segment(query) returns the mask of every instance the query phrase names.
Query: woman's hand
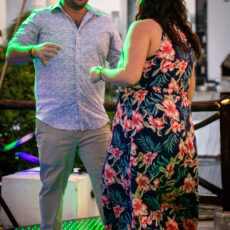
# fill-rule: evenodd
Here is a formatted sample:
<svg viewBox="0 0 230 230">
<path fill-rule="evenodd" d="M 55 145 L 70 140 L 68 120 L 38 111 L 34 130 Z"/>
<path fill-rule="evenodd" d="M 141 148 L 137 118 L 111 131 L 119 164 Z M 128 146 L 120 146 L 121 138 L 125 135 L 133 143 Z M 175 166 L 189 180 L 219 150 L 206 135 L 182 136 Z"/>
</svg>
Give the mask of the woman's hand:
<svg viewBox="0 0 230 230">
<path fill-rule="evenodd" d="M 92 82 L 92 83 L 96 83 L 100 81 L 101 80 L 103 80 L 101 74 L 101 69 L 104 67 L 98 66 L 90 68 L 90 78 Z"/>
</svg>

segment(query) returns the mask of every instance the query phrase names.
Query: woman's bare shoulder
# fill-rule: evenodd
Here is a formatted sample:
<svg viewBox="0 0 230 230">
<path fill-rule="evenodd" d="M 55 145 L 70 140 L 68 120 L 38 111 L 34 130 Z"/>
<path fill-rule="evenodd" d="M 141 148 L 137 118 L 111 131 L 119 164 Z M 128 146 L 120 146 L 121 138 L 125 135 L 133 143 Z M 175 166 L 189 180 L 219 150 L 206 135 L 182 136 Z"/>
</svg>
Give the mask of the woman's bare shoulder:
<svg viewBox="0 0 230 230">
<path fill-rule="evenodd" d="M 155 21 L 151 19 L 147 19 L 143 20 L 138 20 L 132 23 L 130 27 L 130 32 L 135 33 L 147 34 L 151 36 L 153 32 L 154 33 L 162 33 L 162 29 L 160 25 L 160 24 Z"/>
<path fill-rule="evenodd" d="M 145 29 L 156 30 L 162 31 L 162 28 L 160 24 L 156 21 L 152 19 L 146 19 L 144 20 L 139 20 L 134 22 L 133 24 L 138 27 L 144 27 Z"/>
</svg>

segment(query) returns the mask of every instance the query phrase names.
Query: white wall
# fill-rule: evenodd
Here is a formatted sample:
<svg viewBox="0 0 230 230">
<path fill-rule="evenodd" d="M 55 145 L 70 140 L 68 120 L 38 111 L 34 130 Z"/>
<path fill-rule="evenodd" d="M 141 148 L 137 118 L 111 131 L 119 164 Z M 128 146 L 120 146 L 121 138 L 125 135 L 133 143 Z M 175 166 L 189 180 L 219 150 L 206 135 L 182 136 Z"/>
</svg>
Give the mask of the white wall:
<svg viewBox="0 0 230 230">
<path fill-rule="evenodd" d="M 122 38 L 124 41 L 127 33 L 128 27 L 128 22 L 127 18 L 128 12 L 128 6 L 127 2 L 129 1 L 126 0 L 120 0 L 120 9 L 121 13 L 120 22 L 120 29 L 119 27 L 121 34 Z"/>
<path fill-rule="evenodd" d="M 5 15 L 6 7 L 5 0 L 0 0 L 0 29 L 2 32 L 3 36 L 1 37 L 0 38 L 0 44 L 2 44 L 6 41 L 4 41 L 5 39 L 4 37 L 6 25 L 6 13 Z"/>
<path fill-rule="evenodd" d="M 120 0 L 89 0 L 88 3 L 88 4 L 97 9 L 103 10 L 105 12 L 111 15 L 112 11 L 120 11 Z"/>
<path fill-rule="evenodd" d="M 126 36 L 127 30 L 127 0 L 89 0 L 88 3 L 88 4 L 96 9 L 102 10 L 103 11 L 108 14 L 112 16 L 113 12 L 118 12 L 118 18 L 113 18 L 114 20 L 114 22 L 120 33 L 123 40 Z"/>
<path fill-rule="evenodd" d="M 195 14 L 196 10 L 196 1 L 194 0 L 185 0 L 187 9 L 189 10 L 189 13 Z"/>
<path fill-rule="evenodd" d="M 33 0 L 33 7 L 34 9 L 43 8 L 47 6 L 48 4 L 47 5 L 47 0 Z"/>
<path fill-rule="evenodd" d="M 12 24 L 13 20 L 17 17 L 18 17 L 21 7 L 23 0 L 0 0 L 0 29 L 3 33 L 3 37 L 0 38 L 0 44 L 4 44 L 6 41 L 6 30 L 8 26 Z M 32 5 L 32 0 L 27 0 L 25 7 L 25 11 L 30 10 Z"/>
<path fill-rule="evenodd" d="M 0 44 L 4 44 L 6 41 L 6 30 L 8 26 L 12 24 L 13 20 L 17 18 L 19 15 L 23 1 L 24 0 L 0 0 L 0 29 L 3 33 L 3 37 L 0 37 Z M 24 12 L 34 10 L 32 9 L 41 8 L 48 6 L 51 1 L 49 0 L 27 0 L 26 3 L 25 7 Z"/>
<path fill-rule="evenodd" d="M 220 66 L 222 62 L 227 55 L 230 51 L 230 2 L 224 2 L 224 0 L 209 0 L 208 3 L 208 36 L 207 34 L 208 42 L 208 76 L 209 80 L 213 80 L 220 81 L 221 79 L 221 70 Z"/>
<path fill-rule="evenodd" d="M 7 20 L 6 23 L 6 27 L 7 27 L 12 24 L 13 20 L 17 18 L 18 17 L 22 6 L 23 0 L 6 0 L 6 16 Z M 24 12 L 29 11 L 32 9 L 33 5 L 33 0 L 27 0 L 25 5 Z"/>
<path fill-rule="evenodd" d="M 195 25 L 196 21 L 195 23 L 196 8 L 196 1 L 194 0 L 185 0 L 187 11 L 188 9 L 188 20 L 192 23 L 193 29 L 194 31 L 196 27 Z"/>
</svg>

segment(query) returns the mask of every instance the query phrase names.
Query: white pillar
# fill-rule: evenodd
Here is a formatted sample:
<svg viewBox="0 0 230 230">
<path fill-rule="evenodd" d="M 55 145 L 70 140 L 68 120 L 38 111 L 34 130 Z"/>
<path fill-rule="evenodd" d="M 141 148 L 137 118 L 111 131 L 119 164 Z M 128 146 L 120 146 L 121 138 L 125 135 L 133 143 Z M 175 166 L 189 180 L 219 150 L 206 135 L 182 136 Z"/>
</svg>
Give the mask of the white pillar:
<svg viewBox="0 0 230 230">
<path fill-rule="evenodd" d="M 214 1 L 207 1 L 208 5 L 207 6 L 208 15 L 207 16 L 208 26 L 207 30 L 208 58 L 208 80 L 214 80 L 220 82 L 221 80 L 221 64 L 230 52 L 230 46 L 229 42 L 230 34 L 230 28 L 229 24 L 230 20 L 230 1 L 216 0 Z"/>
<path fill-rule="evenodd" d="M 195 26 L 196 20 L 195 22 L 196 10 L 196 1 L 192 0 L 187 0 L 185 1 L 186 3 L 186 7 L 188 11 L 188 18 L 191 23 L 192 23 L 193 29 L 194 31 L 196 28 L 196 24 Z"/>
<path fill-rule="evenodd" d="M 6 26 L 7 28 L 6 23 L 6 0 L 1 0 L 0 15 L 0 28 L 2 35 L 0 38 L 0 45 L 4 44 L 6 40 Z"/>
<path fill-rule="evenodd" d="M 47 7 L 47 1 L 45 0 L 34 0 L 33 3 L 33 7 L 34 9 L 43 8 Z"/>
<path fill-rule="evenodd" d="M 128 1 L 126 0 L 120 0 L 120 8 L 121 16 L 120 14 L 121 24 L 121 31 L 122 39 L 124 42 L 127 32 L 128 18 L 127 14 L 128 16 Z"/>
</svg>

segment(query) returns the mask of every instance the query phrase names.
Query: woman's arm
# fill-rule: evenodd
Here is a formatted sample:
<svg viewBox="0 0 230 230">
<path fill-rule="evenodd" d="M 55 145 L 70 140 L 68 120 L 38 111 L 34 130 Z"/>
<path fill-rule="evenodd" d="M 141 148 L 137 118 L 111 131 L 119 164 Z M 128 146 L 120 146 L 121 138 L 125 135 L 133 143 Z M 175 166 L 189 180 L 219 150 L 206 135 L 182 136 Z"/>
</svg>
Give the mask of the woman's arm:
<svg viewBox="0 0 230 230">
<path fill-rule="evenodd" d="M 103 80 L 107 81 L 114 85 L 121 86 L 130 86 L 136 84 L 140 80 L 144 66 L 148 53 L 150 45 L 151 39 L 152 31 L 154 31 L 154 27 L 155 23 L 151 20 L 145 20 L 143 21 L 137 21 L 133 23 L 130 27 L 123 49 L 124 53 L 123 64 L 116 69 L 111 69 L 107 68 L 103 69 Z M 93 67 L 90 71 L 92 81 L 95 83 L 99 80 L 99 76 L 97 71 L 99 67 Z M 156 35 L 160 34 L 158 25 L 156 25 L 157 30 Z M 161 34 L 154 39 L 161 39 Z"/>
<path fill-rule="evenodd" d="M 192 75 L 190 81 L 188 92 L 189 104 L 191 109 L 191 107 L 193 98 L 195 89 L 195 71 L 194 69 L 196 68 L 193 65 Z"/>
</svg>

